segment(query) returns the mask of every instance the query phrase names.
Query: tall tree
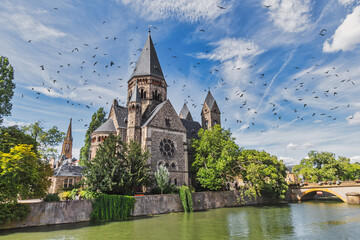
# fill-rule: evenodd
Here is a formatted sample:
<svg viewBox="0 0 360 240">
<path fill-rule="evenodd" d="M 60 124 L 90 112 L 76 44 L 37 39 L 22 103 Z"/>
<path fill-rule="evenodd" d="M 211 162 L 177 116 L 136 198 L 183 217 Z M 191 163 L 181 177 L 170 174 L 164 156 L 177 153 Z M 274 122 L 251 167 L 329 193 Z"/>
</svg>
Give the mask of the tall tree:
<svg viewBox="0 0 360 240">
<path fill-rule="evenodd" d="M 106 120 L 105 115 L 106 117 L 106 112 L 102 109 L 104 108 L 99 108 L 97 112 L 96 112 L 92 115 L 92 119 L 89 125 L 89 127 L 87 131 L 86 130 L 84 145 L 81 149 L 80 152 L 80 163 L 81 165 L 85 165 L 85 160 L 86 162 L 89 158 L 89 154 L 91 142 L 91 135 L 93 132 L 95 130 L 103 124 Z"/>
<path fill-rule="evenodd" d="M 65 134 L 64 132 L 59 131 L 57 127 L 55 126 L 47 130 L 45 130 L 40 121 L 38 121 L 33 124 L 27 125 L 22 127 L 22 130 L 29 135 L 35 139 L 38 143 L 38 149 L 43 159 L 47 161 L 52 157 L 56 157 L 57 155 L 57 151 L 54 147 L 56 146 L 63 141 Z"/>
<path fill-rule="evenodd" d="M 137 191 L 140 186 L 148 186 L 150 182 L 150 177 L 149 173 L 150 169 L 147 163 L 149 157 L 149 153 L 141 148 L 140 144 L 133 142 L 129 144 L 123 143 L 119 136 L 111 135 L 100 144 L 95 157 L 90 161 L 85 161 L 86 170 L 83 172 L 85 181 L 85 183 L 90 191 L 96 192 L 100 192 L 108 194 L 131 194 Z"/>
<path fill-rule="evenodd" d="M 196 173 L 196 178 L 202 187 L 211 190 L 215 190 L 224 189 L 227 182 L 232 182 L 239 173 L 240 169 L 237 163 L 241 149 L 235 144 L 234 139 L 231 135 L 230 131 L 222 129 L 220 125 L 216 125 L 209 130 L 200 129 L 198 133 L 199 138 L 194 140 L 192 144 L 195 154 L 195 159 L 192 165 Z"/>
<path fill-rule="evenodd" d="M 0 129 L 0 151 L 4 153 L 9 153 L 11 148 L 15 147 L 17 145 L 22 144 L 26 144 L 34 146 L 34 150 L 37 154 L 37 148 L 38 144 L 34 138 L 29 135 L 25 134 L 23 130 L 21 130 L 18 126 L 14 126 L 6 127 L 1 126 Z"/>
<path fill-rule="evenodd" d="M 293 167 L 293 171 L 298 175 L 302 175 L 305 180 L 313 182 L 323 181 L 330 180 L 353 180 L 359 176 L 359 164 L 351 164 L 349 158 L 344 157 L 340 157 L 336 158 L 335 154 L 330 152 L 323 152 L 311 151 L 308 153 L 308 157 L 301 160 L 300 164 Z"/>
<path fill-rule="evenodd" d="M 12 106 L 11 102 L 10 102 L 13 96 L 14 92 L 15 84 L 13 81 L 14 76 L 14 72 L 12 67 L 9 63 L 8 59 L 6 57 L 0 56 L 0 124 L 2 124 L 3 120 L 3 116 L 9 116 L 11 113 Z"/>
<path fill-rule="evenodd" d="M 285 198 L 285 196 L 288 186 L 285 180 L 286 174 L 286 169 L 285 165 L 282 161 L 278 161 L 277 156 L 272 156 L 264 151 L 250 150 L 243 150 L 239 157 L 239 164 L 241 167 L 241 177 L 244 183 L 245 194 L 251 197 L 255 198 L 263 193 L 264 193 L 268 196 L 275 198 Z"/>
<path fill-rule="evenodd" d="M 20 144 L 10 149 L 9 153 L 0 152 L 0 202 L 16 203 L 19 196 L 22 198 L 33 197 L 43 197 L 45 194 L 51 183 L 50 177 L 52 176 L 53 172 L 48 164 L 40 160 L 39 156 L 35 151 L 32 145 Z"/>
</svg>

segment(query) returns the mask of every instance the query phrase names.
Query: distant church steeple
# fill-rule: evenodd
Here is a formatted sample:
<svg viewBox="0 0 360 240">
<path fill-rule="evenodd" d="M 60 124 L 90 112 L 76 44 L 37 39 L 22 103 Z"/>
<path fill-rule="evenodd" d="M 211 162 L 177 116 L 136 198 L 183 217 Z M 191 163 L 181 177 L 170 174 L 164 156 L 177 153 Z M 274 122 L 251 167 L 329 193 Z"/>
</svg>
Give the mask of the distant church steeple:
<svg viewBox="0 0 360 240">
<path fill-rule="evenodd" d="M 72 133 L 72 120 L 70 117 L 70 122 L 66 136 L 64 139 L 63 145 L 62 148 L 61 156 L 65 156 L 66 159 L 72 159 L 72 146 L 73 142 Z"/>
</svg>

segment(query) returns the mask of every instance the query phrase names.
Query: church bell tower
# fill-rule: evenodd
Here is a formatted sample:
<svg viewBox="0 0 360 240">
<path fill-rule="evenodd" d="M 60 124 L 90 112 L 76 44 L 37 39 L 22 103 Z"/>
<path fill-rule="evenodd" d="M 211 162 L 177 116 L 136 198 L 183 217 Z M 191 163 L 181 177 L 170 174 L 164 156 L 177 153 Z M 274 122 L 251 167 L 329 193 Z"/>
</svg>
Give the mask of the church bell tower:
<svg viewBox="0 0 360 240">
<path fill-rule="evenodd" d="M 70 119 L 70 122 L 66 136 L 63 143 L 62 149 L 61 156 L 65 156 L 65 159 L 72 159 L 72 146 L 73 142 L 72 133 L 72 119 Z"/>
<path fill-rule="evenodd" d="M 203 105 L 202 112 L 201 111 L 202 127 L 205 129 L 209 129 L 213 127 L 213 126 L 217 124 L 221 125 L 221 113 L 216 101 L 212 95 L 210 91 L 209 91 Z"/>
</svg>

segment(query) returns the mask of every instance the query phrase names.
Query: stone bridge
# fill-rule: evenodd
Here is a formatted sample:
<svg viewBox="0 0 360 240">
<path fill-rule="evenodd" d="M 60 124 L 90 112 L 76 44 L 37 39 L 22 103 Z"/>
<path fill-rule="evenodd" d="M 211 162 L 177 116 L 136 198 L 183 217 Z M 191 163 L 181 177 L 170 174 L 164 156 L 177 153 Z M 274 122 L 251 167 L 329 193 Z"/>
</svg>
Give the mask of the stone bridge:
<svg viewBox="0 0 360 240">
<path fill-rule="evenodd" d="M 294 186 L 290 186 L 286 198 L 290 201 L 299 201 L 313 198 L 318 192 L 327 192 L 332 194 L 336 196 L 346 203 L 353 203 L 360 204 L 360 183 L 352 182 L 343 182 L 339 185 L 320 185 L 316 183 L 311 183 L 307 186 L 299 187 Z"/>
</svg>

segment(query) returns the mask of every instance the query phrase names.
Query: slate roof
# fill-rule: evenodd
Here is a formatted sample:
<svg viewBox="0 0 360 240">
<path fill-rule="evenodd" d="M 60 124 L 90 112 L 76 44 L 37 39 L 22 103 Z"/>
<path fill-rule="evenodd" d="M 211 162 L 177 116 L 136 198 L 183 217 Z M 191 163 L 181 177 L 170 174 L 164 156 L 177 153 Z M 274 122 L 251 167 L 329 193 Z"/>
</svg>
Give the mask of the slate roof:
<svg viewBox="0 0 360 240">
<path fill-rule="evenodd" d="M 106 132 L 116 132 L 116 131 L 113 120 L 111 118 L 109 119 L 93 132 L 93 133 Z"/>
<path fill-rule="evenodd" d="M 151 37 L 150 32 L 141 53 L 139 60 L 138 60 L 135 68 L 130 78 L 130 79 L 136 76 L 153 76 L 165 79 L 158 59 Z"/>
<path fill-rule="evenodd" d="M 184 119 L 180 119 L 187 132 L 187 138 L 189 139 L 193 138 L 197 138 L 198 136 L 197 134 L 201 127 L 200 123 L 195 121 Z"/>
<path fill-rule="evenodd" d="M 179 117 L 185 119 L 189 120 L 193 120 L 193 119 L 189 110 L 186 104 L 185 102 L 179 114 Z"/>
<path fill-rule="evenodd" d="M 114 110 L 117 121 L 118 124 L 120 128 L 127 128 L 127 124 L 126 122 L 128 115 L 128 109 L 125 107 L 117 105 L 114 105 Z"/>
<path fill-rule="evenodd" d="M 166 100 L 156 106 L 153 111 L 149 114 L 149 117 L 145 120 L 143 125 L 141 126 L 147 126 L 150 122 L 156 115 L 162 107 L 167 101 L 168 101 L 170 100 Z"/>
<path fill-rule="evenodd" d="M 211 111 L 213 107 L 215 102 L 216 102 L 210 91 L 208 91 L 208 93 L 206 97 L 205 102 L 208 106 Z"/>
<path fill-rule="evenodd" d="M 82 166 L 71 166 L 67 164 L 66 164 L 61 165 L 61 166 L 54 170 L 54 176 L 74 177 L 76 177 L 82 176 L 82 172 L 84 169 L 84 167 Z"/>
</svg>

